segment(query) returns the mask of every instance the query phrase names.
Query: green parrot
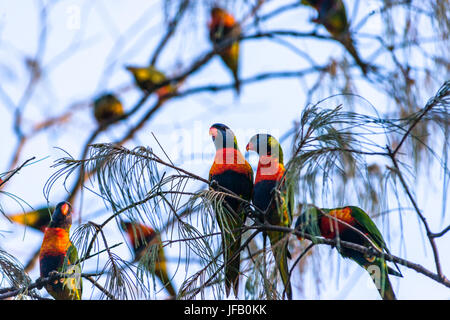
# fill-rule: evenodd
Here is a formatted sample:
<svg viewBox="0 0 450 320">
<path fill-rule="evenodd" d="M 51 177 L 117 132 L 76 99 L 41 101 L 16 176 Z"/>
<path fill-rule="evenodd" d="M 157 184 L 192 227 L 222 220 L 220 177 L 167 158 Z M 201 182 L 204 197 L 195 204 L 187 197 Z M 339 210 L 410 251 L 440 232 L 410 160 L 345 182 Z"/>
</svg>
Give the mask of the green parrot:
<svg viewBox="0 0 450 320">
<path fill-rule="evenodd" d="M 344 46 L 354 59 L 357 64 L 359 65 L 364 75 L 366 75 L 368 66 L 361 59 L 355 47 L 349 31 L 349 27 L 344 4 L 342 0 L 302 0 L 301 3 L 314 7 L 318 13 L 318 17 L 312 21 L 316 23 L 322 24 L 333 37 L 334 39 L 338 41 Z"/>
<path fill-rule="evenodd" d="M 241 30 L 240 26 L 232 15 L 222 8 L 217 7 L 213 7 L 211 11 L 211 19 L 208 26 L 210 39 L 214 46 L 220 45 L 221 42 L 229 39 L 237 37 L 241 34 Z M 240 94 L 239 65 L 239 41 L 234 41 L 226 48 L 219 53 L 222 60 L 232 73 L 235 83 L 235 89 L 237 94 Z"/>
<path fill-rule="evenodd" d="M 151 66 L 144 67 L 126 66 L 126 69 L 131 72 L 134 78 L 136 84 L 140 89 L 149 93 L 152 93 L 158 85 L 167 80 L 167 78 L 165 74 L 155 68 L 154 66 L 150 65 Z M 163 97 L 168 94 L 174 93 L 182 83 L 184 79 L 175 84 L 169 83 L 169 84 L 156 90 L 156 94 L 158 95 L 159 99 L 167 99 Z"/>
<path fill-rule="evenodd" d="M 94 116 L 99 124 L 110 121 L 117 118 L 121 117 L 124 113 L 123 106 L 121 102 L 113 93 L 107 93 L 102 95 L 95 99 L 94 104 Z"/>
<path fill-rule="evenodd" d="M 172 298 L 176 298 L 176 291 L 167 271 L 166 260 L 162 244 L 160 235 L 152 228 L 142 224 L 122 221 L 121 224 L 122 229 L 127 233 L 133 248 L 134 256 L 134 262 L 141 260 L 151 245 L 158 245 L 158 256 L 154 264 L 154 270 L 150 270 L 157 276 Z"/>
<path fill-rule="evenodd" d="M 233 192 L 245 200 L 250 201 L 252 197 L 253 185 L 253 172 L 252 168 L 238 149 L 237 142 L 235 135 L 227 126 L 218 123 L 212 125 L 209 131 L 215 146 L 216 152 L 213 164 L 210 169 L 209 174 L 209 181 L 214 181 L 219 185 Z M 237 230 L 244 224 L 244 218 L 246 213 L 246 209 L 244 203 L 232 197 L 226 196 L 224 201 L 233 211 L 238 216 L 235 216 L 230 212 L 223 214 L 216 213 L 219 226 L 221 230 L 225 269 L 225 283 L 226 293 L 228 297 L 232 286 L 235 295 L 237 297 L 239 284 L 240 254 L 237 253 L 241 245 L 241 230 Z M 231 258 L 237 254 L 237 258 Z"/>
<path fill-rule="evenodd" d="M 349 206 L 332 209 L 319 209 L 313 206 L 307 206 L 298 218 L 296 222 L 295 229 L 313 236 L 319 236 L 329 239 L 334 239 L 338 236 L 340 240 L 357 244 L 362 246 L 369 247 L 372 243 L 380 250 L 390 254 L 382 235 L 376 225 L 364 211 L 358 207 L 354 206 Z M 350 249 L 343 246 L 337 246 L 340 254 L 345 258 L 350 258 L 367 271 L 371 276 L 383 300 L 395 300 L 396 297 L 388 276 L 390 274 L 396 276 L 402 277 L 401 273 L 394 270 L 387 265 L 386 261 L 382 257 L 368 256 L 356 250 Z"/>
<path fill-rule="evenodd" d="M 251 138 L 246 148 L 247 151 L 254 151 L 258 153 L 259 159 L 257 171 L 254 184 L 253 197 L 253 204 L 261 210 L 265 212 L 264 220 L 270 224 L 283 227 L 290 227 L 292 223 L 293 192 L 286 185 L 283 181 L 285 170 L 283 162 L 283 152 L 280 144 L 274 137 L 268 134 L 257 134 Z M 288 299 L 292 300 L 292 290 L 289 276 L 289 272 L 287 259 L 291 257 L 288 248 L 288 242 L 286 238 L 286 232 L 268 231 L 263 234 L 269 237 L 273 252 L 285 289 Z M 280 194 L 275 191 L 279 187 Z M 279 242 L 284 240 L 284 243 Z"/>
<path fill-rule="evenodd" d="M 56 207 L 49 225 L 45 230 L 44 237 L 41 247 L 39 256 L 40 266 L 40 274 L 41 278 L 47 277 L 53 271 L 68 273 L 81 273 L 80 265 L 73 265 L 78 259 L 78 255 L 77 250 L 70 240 L 69 233 L 72 222 L 72 210 L 69 202 L 61 202 Z M 82 282 L 81 277 L 73 277 L 61 278 L 45 285 L 45 287 L 49 294 L 57 300 L 81 300 L 82 292 Z"/>
</svg>

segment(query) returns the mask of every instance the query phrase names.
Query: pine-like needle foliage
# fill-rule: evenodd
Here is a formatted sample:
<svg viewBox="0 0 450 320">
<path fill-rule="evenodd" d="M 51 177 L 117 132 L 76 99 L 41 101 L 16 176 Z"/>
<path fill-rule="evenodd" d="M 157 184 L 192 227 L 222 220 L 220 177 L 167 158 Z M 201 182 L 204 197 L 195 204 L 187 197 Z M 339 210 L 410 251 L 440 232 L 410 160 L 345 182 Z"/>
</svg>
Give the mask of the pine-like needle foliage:
<svg viewBox="0 0 450 320">
<path fill-rule="evenodd" d="M 75 160 L 69 157 L 58 160 L 55 166 L 60 168 L 49 181 L 49 188 L 60 177 L 69 175 L 77 169 L 96 173 L 89 178 L 93 188 L 84 187 L 100 196 L 111 213 L 101 225 L 87 223 L 77 228 L 74 238 L 82 258 L 103 249 L 107 255 L 107 261 L 101 272 L 106 274 L 106 288 L 115 298 L 139 298 L 140 294 L 131 289 L 139 286 L 143 295 L 151 285 L 148 281 L 157 259 L 157 246 L 151 246 L 134 267 L 113 253 L 103 229 L 109 222 L 127 220 L 151 225 L 158 233 L 164 232 L 165 246 L 177 246 L 180 257 L 185 257 L 185 276 L 177 297 L 186 299 L 205 298 L 207 292 L 219 298 L 223 297 L 222 274 L 223 265 L 219 229 L 216 222 L 216 214 L 234 214 L 226 209 L 225 196 L 232 196 L 224 190 L 215 191 L 209 188 L 209 181 L 160 158 L 150 148 L 138 147 L 132 150 L 112 144 L 95 144 L 90 147 L 88 157 L 84 160 Z M 450 85 L 447 81 L 432 99 L 419 111 L 405 118 L 389 119 L 345 110 L 345 101 L 332 108 L 323 107 L 324 101 L 309 106 L 304 109 L 292 135 L 293 146 L 290 157 L 286 163 L 285 182 L 289 188 L 295 191 L 297 202 L 294 218 L 300 213 L 303 203 L 314 203 L 324 207 L 354 204 L 365 208 L 370 215 L 375 216 L 382 211 L 389 209 L 387 198 L 401 193 L 396 182 L 397 176 L 393 170 L 391 160 L 396 160 L 392 137 L 397 137 L 400 147 L 403 142 L 420 142 L 439 162 L 447 175 L 448 119 Z M 242 272 L 244 276 L 245 297 L 255 299 L 282 299 L 283 293 L 279 288 L 273 255 L 268 248 L 262 248 L 257 240 L 259 221 L 249 215 L 243 229 L 242 252 Z M 415 126 L 422 121 L 432 122 L 439 127 L 444 137 L 444 152 L 440 156 L 418 136 L 414 134 Z M 295 261 L 302 267 L 307 257 L 313 256 L 305 246 L 292 241 L 290 247 L 303 261 Z M 194 258 L 198 259 L 199 270 L 192 269 L 189 261 Z M 334 96 L 329 99 L 349 99 L 344 96 Z M 202 188 L 192 191 L 195 185 L 202 184 Z M 386 188 L 391 180 L 393 186 Z"/>
</svg>

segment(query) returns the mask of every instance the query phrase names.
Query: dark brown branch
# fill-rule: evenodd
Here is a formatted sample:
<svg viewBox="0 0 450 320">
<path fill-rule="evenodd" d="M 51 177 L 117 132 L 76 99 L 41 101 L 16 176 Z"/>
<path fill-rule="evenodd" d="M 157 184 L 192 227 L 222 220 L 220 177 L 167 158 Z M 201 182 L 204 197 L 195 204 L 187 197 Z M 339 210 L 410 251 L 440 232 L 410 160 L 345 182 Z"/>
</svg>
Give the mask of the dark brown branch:
<svg viewBox="0 0 450 320">
<path fill-rule="evenodd" d="M 437 246 L 432 235 L 433 234 L 430 229 L 428 223 L 425 218 L 418 206 L 412 194 L 411 193 L 399 167 L 395 155 L 387 145 L 387 149 L 395 169 L 394 171 L 400 180 L 401 184 L 416 212 L 425 228 L 433 253 L 434 258 L 437 272 L 440 277 L 444 278 L 441 268 Z"/>
<path fill-rule="evenodd" d="M 111 300 L 117 300 L 113 294 L 112 294 L 97 282 L 92 276 L 86 276 L 82 276 L 89 281 Z"/>
<path fill-rule="evenodd" d="M 450 225 L 448 226 L 440 232 L 436 233 L 432 233 L 431 232 L 430 237 L 435 238 L 440 237 L 444 235 L 449 231 L 450 231 Z"/>
<path fill-rule="evenodd" d="M 166 44 L 175 32 L 176 29 L 179 23 L 189 4 L 189 0 L 183 0 L 175 16 L 171 22 L 168 25 L 166 33 L 163 37 L 160 42 L 156 48 L 154 53 L 150 61 L 150 65 L 155 65 L 158 58 L 161 52 Z"/>
<path fill-rule="evenodd" d="M 404 142 L 414 128 L 431 109 L 440 103 L 441 103 L 443 98 L 449 95 L 450 95 L 450 80 L 447 80 L 440 88 L 435 96 L 429 100 L 423 110 L 420 114 L 414 121 L 403 136 L 401 140 L 395 149 L 392 153 L 394 157 L 398 151 L 401 147 Z"/>
<path fill-rule="evenodd" d="M 390 261 L 404 266 L 424 275 L 449 288 L 450 288 L 450 281 L 445 277 L 432 272 L 420 265 L 387 253 L 377 251 L 370 247 L 366 247 L 353 243 L 341 240 L 339 242 L 339 246 L 348 248 L 362 253 L 371 256 L 381 257 L 387 261 Z M 246 227 L 250 229 L 254 228 L 263 231 L 276 231 L 290 233 L 311 241 L 316 244 L 326 244 L 335 247 L 338 245 L 337 240 L 333 239 L 318 238 L 303 232 L 296 230 L 290 228 L 270 225 L 264 224 L 266 225 L 258 225 L 254 227 Z"/>
<path fill-rule="evenodd" d="M 0 180 L 0 189 L 2 188 L 4 184 L 5 184 L 16 174 L 29 162 L 35 159 L 35 157 L 31 157 L 33 158 L 28 159 L 17 168 L 12 171 L 4 180 Z"/>
</svg>

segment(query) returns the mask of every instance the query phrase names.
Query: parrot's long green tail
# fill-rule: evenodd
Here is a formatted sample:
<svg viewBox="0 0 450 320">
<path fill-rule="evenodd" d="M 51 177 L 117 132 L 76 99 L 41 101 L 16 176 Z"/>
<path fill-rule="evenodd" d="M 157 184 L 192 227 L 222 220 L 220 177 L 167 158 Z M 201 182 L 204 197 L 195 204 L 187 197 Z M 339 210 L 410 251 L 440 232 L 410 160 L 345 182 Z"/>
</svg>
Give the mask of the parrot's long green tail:
<svg viewBox="0 0 450 320">
<path fill-rule="evenodd" d="M 364 75 L 366 75 L 368 70 L 368 65 L 364 62 L 363 62 L 358 53 L 354 45 L 353 41 L 348 33 L 345 33 L 338 39 L 343 45 L 351 55 L 354 59 L 356 63 L 361 69 Z"/>
<path fill-rule="evenodd" d="M 380 294 L 380 295 L 383 300 L 396 300 L 396 297 L 389 279 L 388 272 L 388 268 L 384 262 L 378 261 L 378 263 L 372 264 L 368 264 L 363 266 L 370 275 Z M 381 274 L 378 270 L 380 265 L 384 265 L 384 270 L 383 268 Z M 375 266 L 375 269 L 371 269 L 371 266 Z"/>
<path fill-rule="evenodd" d="M 215 215 L 221 231 L 222 247 L 224 259 L 225 285 L 226 295 L 228 297 L 232 287 L 236 298 L 238 295 L 240 268 L 240 252 L 239 252 L 241 245 L 241 228 L 243 221 L 239 219 L 243 218 L 245 214 L 242 208 L 231 208 L 238 213 L 239 218 L 233 217 L 226 212 Z"/>
<path fill-rule="evenodd" d="M 292 300 L 292 289 L 289 276 L 288 255 L 290 259 L 290 256 L 287 245 L 284 238 L 285 234 L 278 232 L 267 232 L 271 243 L 273 255 L 274 255 L 276 263 L 282 279 L 286 294 L 289 300 Z"/>
<path fill-rule="evenodd" d="M 234 84 L 237 95 L 241 94 L 240 93 L 240 88 L 239 71 L 239 43 L 235 41 L 226 51 L 221 54 L 221 56 L 223 60 L 232 73 L 234 78 L 235 84 Z"/>
<path fill-rule="evenodd" d="M 385 285 L 384 283 L 384 288 L 383 290 L 379 289 L 380 294 L 383 300 L 397 300 L 391 284 L 386 274 Z"/>
<path fill-rule="evenodd" d="M 159 277 L 161 282 L 170 295 L 172 297 L 176 297 L 177 294 L 172 283 L 169 278 L 167 272 L 165 268 L 160 268 L 157 272 L 156 270 L 156 275 Z"/>
<path fill-rule="evenodd" d="M 239 284 L 240 254 L 232 260 L 231 259 L 235 253 L 239 251 L 241 239 L 240 235 L 233 238 L 231 234 L 227 234 L 223 243 L 227 247 L 224 248 L 225 256 L 225 280 L 226 294 L 228 298 L 232 287 L 236 298 L 238 294 Z"/>
<path fill-rule="evenodd" d="M 234 85 L 236 92 L 237 95 L 240 95 L 240 82 L 239 77 L 237 71 L 238 70 L 232 70 L 235 83 L 234 84 Z"/>
<path fill-rule="evenodd" d="M 160 280 L 162 284 L 168 292 L 169 293 L 171 297 L 175 298 L 177 294 L 173 285 L 168 275 L 165 255 L 162 246 L 159 248 L 158 255 L 158 259 L 155 263 L 155 274 Z"/>
<path fill-rule="evenodd" d="M 279 259 L 277 259 L 278 264 L 278 268 L 283 282 L 286 294 L 289 300 L 292 300 L 292 289 L 290 281 L 288 264 L 287 259 L 287 246 L 284 246 L 280 253 L 278 254 L 280 255 Z"/>
</svg>

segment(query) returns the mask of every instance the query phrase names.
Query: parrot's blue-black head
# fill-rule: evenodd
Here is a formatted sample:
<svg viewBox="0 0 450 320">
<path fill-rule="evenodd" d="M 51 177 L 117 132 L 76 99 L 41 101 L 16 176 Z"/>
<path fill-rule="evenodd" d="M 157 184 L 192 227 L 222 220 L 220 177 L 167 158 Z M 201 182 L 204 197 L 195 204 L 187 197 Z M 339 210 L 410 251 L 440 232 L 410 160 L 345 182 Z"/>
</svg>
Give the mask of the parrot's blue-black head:
<svg viewBox="0 0 450 320">
<path fill-rule="evenodd" d="M 232 130 L 227 126 L 223 124 L 217 123 L 211 126 L 209 130 L 209 136 L 210 134 L 215 145 L 217 150 L 224 148 L 236 148 L 237 150 L 237 141 L 235 136 Z"/>
<path fill-rule="evenodd" d="M 55 210 L 52 215 L 51 221 L 49 225 L 50 228 L 55 228 L 70 229 L 70 228 L 72 224 L 72 209 L 70 203 L 66 202 L 61 202 L 56 206 Z"/>
<path fill-rule="evenodd" d="M 246 147 L 246 151 L 255 151 L 260 156 L 272 156 L 278 158 L 280 163 L 284 162 L 283 161 L 283 152 L 281 146 L 274 136 L 268 134 L 255 134 L 249 141 Z"/>
</svg>

